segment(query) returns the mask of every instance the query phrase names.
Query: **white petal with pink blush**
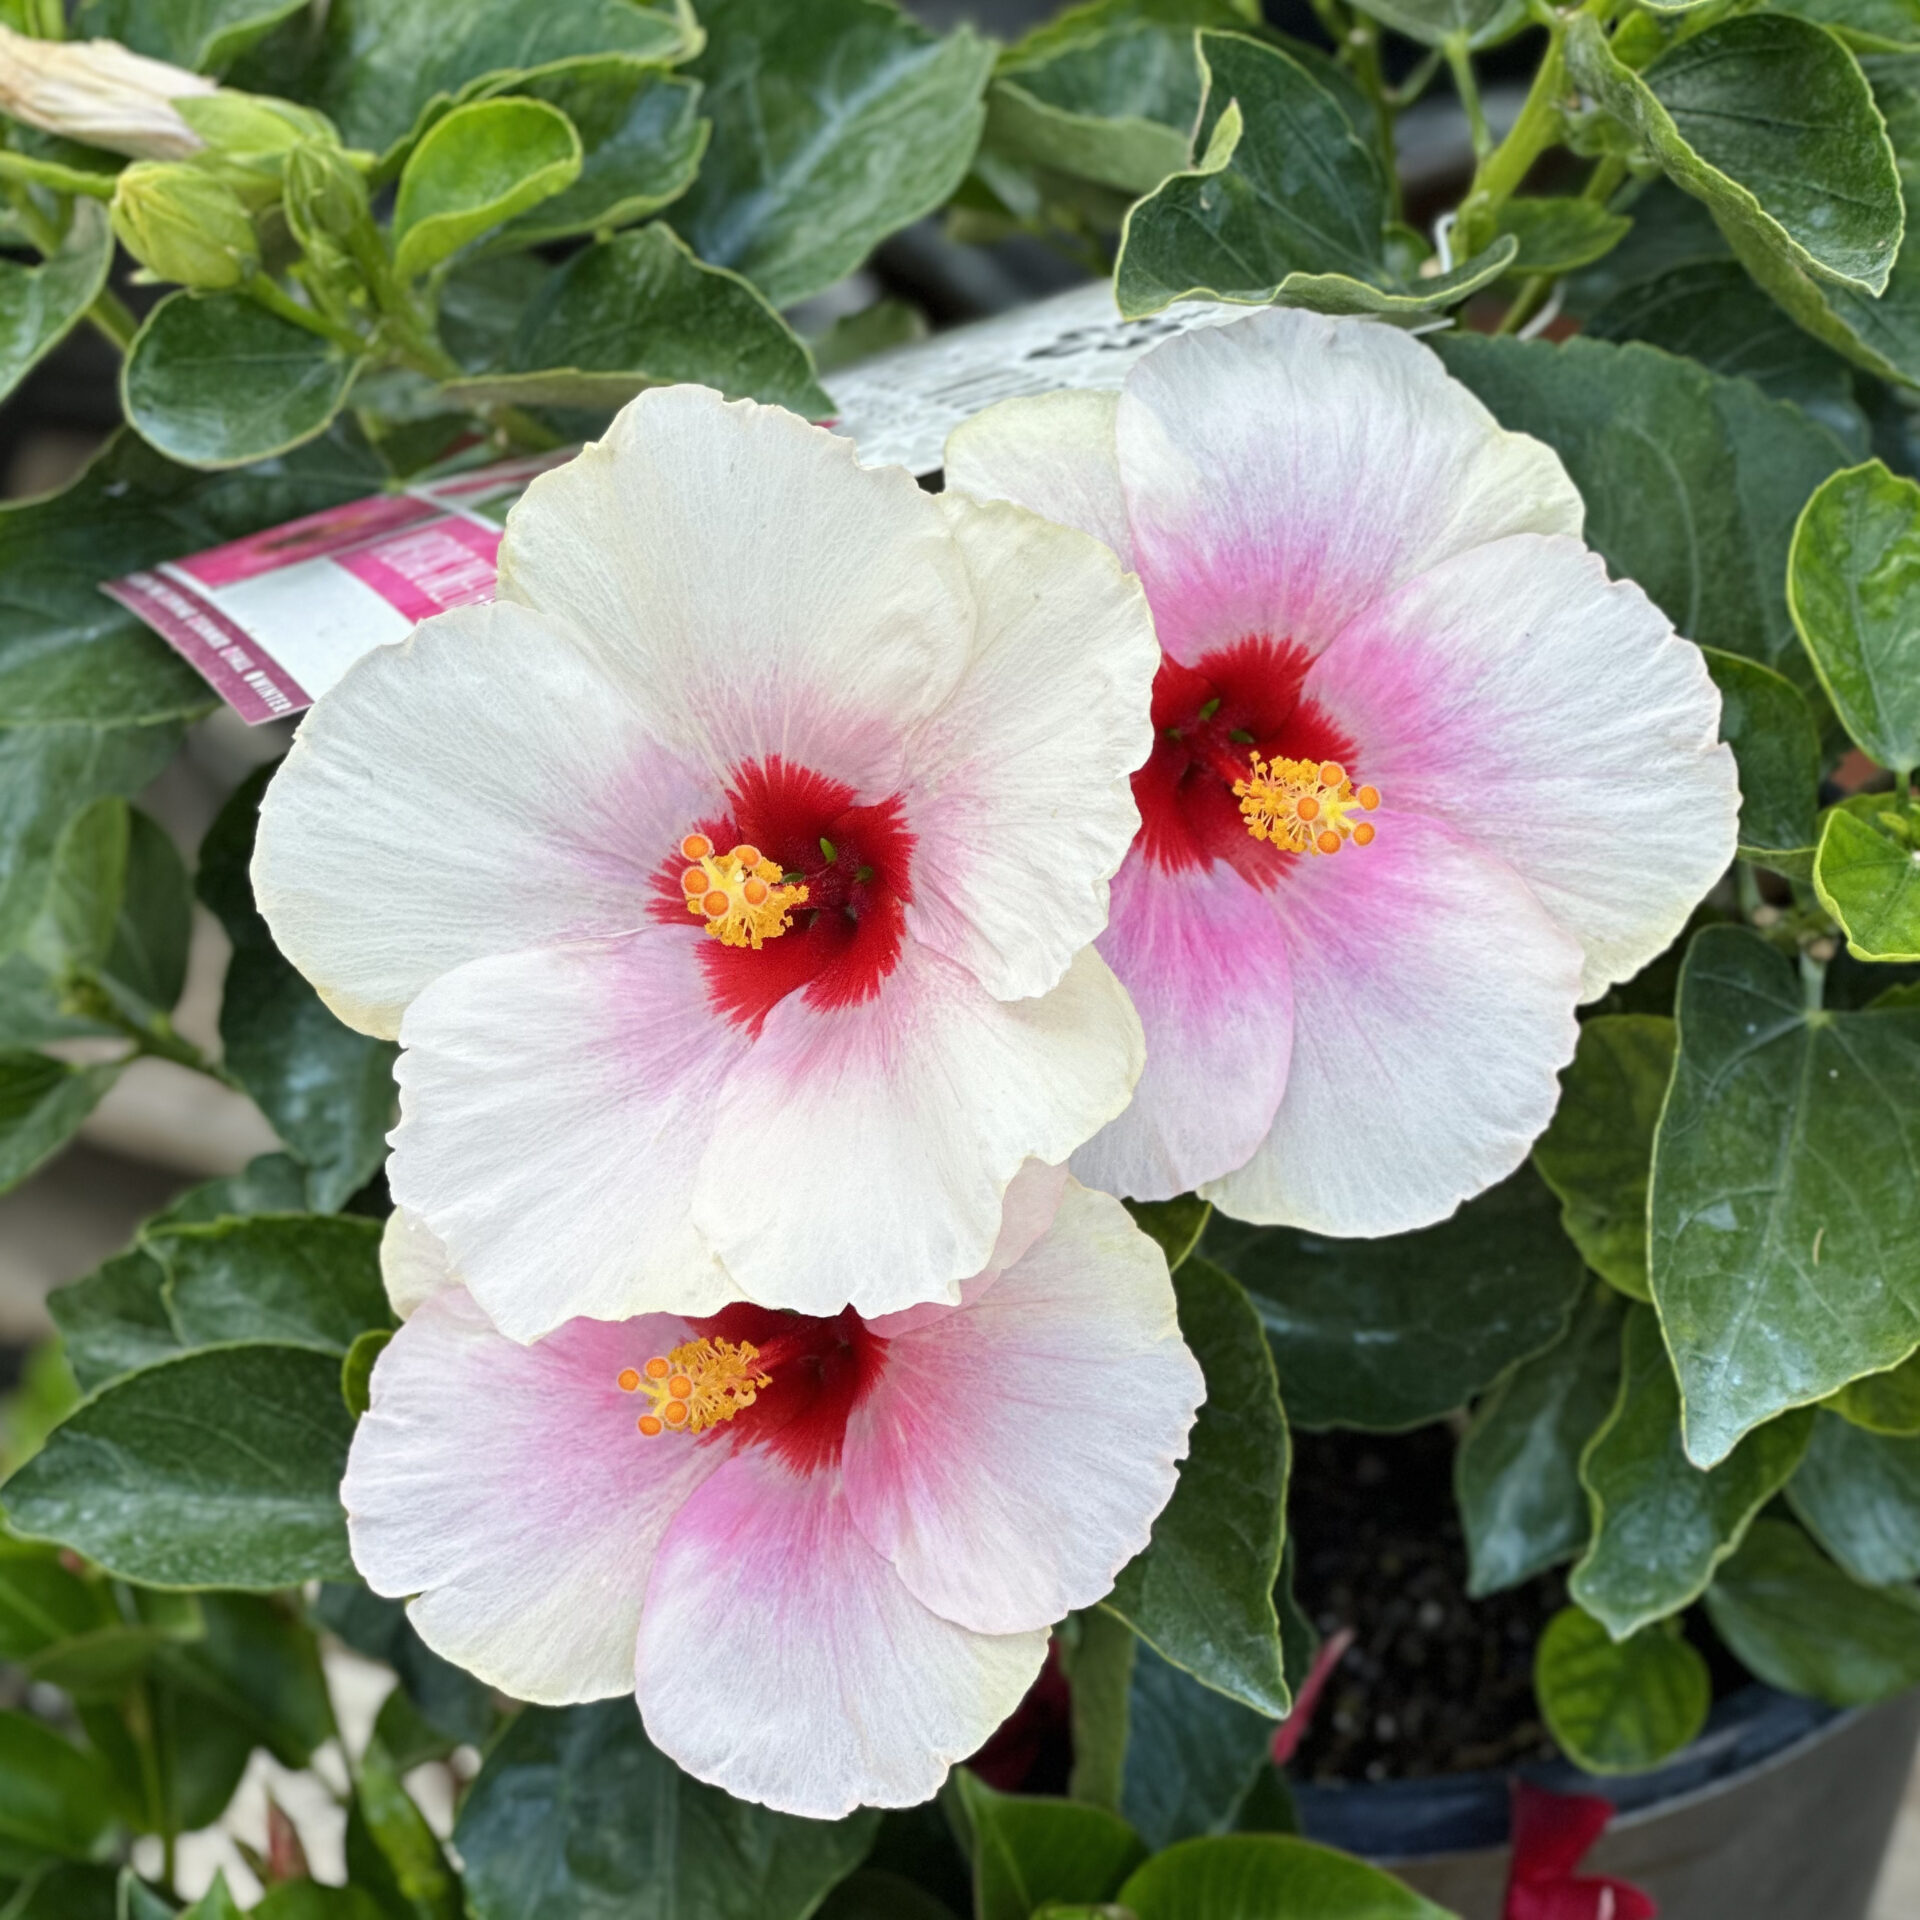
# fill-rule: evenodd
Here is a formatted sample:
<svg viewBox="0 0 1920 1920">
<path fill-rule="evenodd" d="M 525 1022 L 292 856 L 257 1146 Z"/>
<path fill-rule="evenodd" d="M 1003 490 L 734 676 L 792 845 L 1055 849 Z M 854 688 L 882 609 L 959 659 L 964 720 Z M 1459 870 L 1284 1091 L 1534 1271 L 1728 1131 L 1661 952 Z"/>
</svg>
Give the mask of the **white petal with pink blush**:
<svg viewBox="0 0 1920 1920">
<path fill-rule="evenodd" d="M 963 1289 L 963 1304 L 870 1323 L 852 1312 L 813 1318 L 739 1304 L 698 1323 L 669 1316 L 573 1321 L 533 1346 L 509 1341 L 444 1270 L 378 1360 L 342 1487 L 355 1562 L 376 1592 L 407 1599 L 426 1643 L 513 1697 L 557 1704 L 634 1690 L 651 1740 L 685 1769 L 737 1796 L 813 1818 L 921 1801 L 1011 1713 L 1039 1671 L 1053 1622 L 1106 1593 L 1171 1496 L 1205 1384 L 1179 1333 L 1165 1258 L 1115 1201 L 1036 1166 L 1022 1171 L 1002 1267 Z M 431 1244 L 415 1242 L 407 1258 L 430 1264 Z"/>
<path fill-rule="evenodd" d="M 1102 538 L 1140 572 L 1165 652 L 1153 691 L 1154 748 L 1132 782 L 1142 824 L 1097 947 L 1141 1011 L 1149 1059 L 1130 1109 L 1073 1156 L 1075 1172 L 1130 1198 L 1200 1189 L 1236 1216 L 1337 1234 L 1391 1233 L 1432 1223 L 1513 1168 L 1549 1118 L 1579 1003 L 1631 975 L 1668 944 L 1733 856 L 1737 793 L 1730 751 L 1718 741 L 1719 701 L 1698 650 L 1581 544 L 1582 502 L 1553 452 L 1499 424 L 1418 340 L 1383 324 L 1275 309 L 1166 342 L 1140 360 L 1105 406 L 1050 397 L 1001 403 L 955 433 L 945 461 L 949 487 L 1058 514 Z"/>
<path fill-rule="evenodd" d="M 253 884 L 278 943 L 345 1021 L 403 1042 L 392 1187 L 504 1331 L 530 1341 L 576 1317 L 705 1312 L 732 1297 L 822 1314 L 852 1301 L 871 1314 L 954 1298 L 1000 1234 L 1006 1191 L 1027 1159 L 1059 1162 L 1123 1110 L 1142 1066 L 1138 1020 L 1089 946 L 1107 922 L 1109 886 L 1139 822 L 1129 777 L 1149 752 L 1148 694 L 1159 655 L 1141 588 L 1099 541 L 1019 508 L 929 497 L 903 470 L 861 468 L 849 444 L 777 410 L 677 387 L 642 395 L 575 461 L 536 480 L 508 520 L 497 604 L 447 613 L 360 660 L 309 714 L 263 805 Z M 864 1140 L 884 1146 L 887 1174 L 848 1151 Z"/>
</svg>

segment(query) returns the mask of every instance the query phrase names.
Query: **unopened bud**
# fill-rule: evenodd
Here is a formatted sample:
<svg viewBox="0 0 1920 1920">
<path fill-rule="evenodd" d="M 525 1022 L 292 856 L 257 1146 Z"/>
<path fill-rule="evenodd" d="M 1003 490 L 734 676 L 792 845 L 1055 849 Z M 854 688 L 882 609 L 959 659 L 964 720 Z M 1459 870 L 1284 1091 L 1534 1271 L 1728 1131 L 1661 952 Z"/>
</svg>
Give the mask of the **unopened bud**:
<svg viewBox="0 0 1920 1920">
<path fill-rule="evenodd" d="M 215 93 L 214 83 L 197 74 L 133 53 L 113 40 L 55 42 L 35 39 L 0 25 L 0 112 L 42 131 L 136 158 L 177 160 L 198 151 L 205 143 L 175 107 L 175 101 Z"/>
<path fill-rule="evenodd" d="M 211 149 L 225 157 L 247 159 L 283 156 L 303 140 L 338 144 L 333 124 L 318 112 L 278 98 L 221 89 L 179 104 L 180 115 Z"/>
<path fill-rule="evenodd" d="M 362 231 L 369 221 L 369 196 L 364 178 L 338 146 L 309 142 L 298 145 L 287 155 L 284 172 L 284 201 L 289 228 L 309 252 L 324 238 L 343 243 Z"/>
<path fill-rule="evenodd" d="M 249 277 L 259 266 L 259 249 L 252 222 L 242 201 L 216 173 L 188 163 L 138 162 L 121 171 L 110 210 L 114 233 L 131 254 L 159 278 L 202 290 L 231 288 Z"/>
</svg>

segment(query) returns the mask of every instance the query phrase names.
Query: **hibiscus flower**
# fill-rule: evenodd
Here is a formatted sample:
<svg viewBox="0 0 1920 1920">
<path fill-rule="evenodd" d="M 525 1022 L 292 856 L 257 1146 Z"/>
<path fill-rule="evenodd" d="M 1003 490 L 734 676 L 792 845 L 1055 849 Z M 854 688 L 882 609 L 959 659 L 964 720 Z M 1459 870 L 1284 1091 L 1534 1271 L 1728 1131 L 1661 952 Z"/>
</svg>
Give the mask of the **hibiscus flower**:
<svg viewBox="0 0 1920 1920">
<path fill-rule="evenodd" d="M 1078 1177 L 1123 1195 L 1162 1199 L 1195 1187 L 1238 1218 L 1348 1235 L 1380 1235 L 1428 1224 L 1517 1166 L 1550 1116 L 1575 1039 L 1574 1009 L 1658 954 L 1732 857 L 1738 793 L 1706 664 L 1635 585 L 1613 582 L 1581 541 L 1581 499 L 1550 449 L 1500 426 L 1416 339 L 1382 324 L 1274 310 L 1162 343 L 1132 368 L 1120 393 L 1071 393 L 1000 403 L 958 430 L 948 448 L 947 483 L 980 497 L 1016 501 L 1101 537 L 1143 580 L 1165 655 L 1153 692 L 1153 753 L 1134 780 L 1142 830 L 1114 886 L 1111 924 L 1098 944 L 1141 1012 L 1149 1059 L 1132 1107 L 1073 1159 Z"/>
<path fill-rule="evenodd" d="M 578 1316 L 713 1312 L 734 1298 L 830 1316 L 849 1303 L 869 1316 L 944 1297 L 987 1262 L 1008 1185 L 1029 1159 L 1055 1165 L 1122 1110 L 1142 1064 L 1140 1026 L 1092 941 L 1137 819 L 1128 779 L 1149 751 L 1148 694 L 1158 655 L 1141 592 L 1100 543 L 1010 506 L 926 495 L 903 470 L 861 468 L 849 444 L 780 411 L 678 387 L 642 395 L 575 461 L 536 480 L 508 520 L 496 603 L 447 613 L 359 660 L 311 711 L 262 808 L 253 884 L 278 943 L 349 1025 L 400 1039 L 401 1114 L 388 1173 L 396 1200 L 429 1227 L 496 1326 L 529 1341 Z"/>
<path fill-rule="evenodd" d="M 531 1347 L 495 1331 L 418 1224 L 396 1215 L 385 1260 L 397 1308 L 412 1314 L 378 1360 L 342 1488 L 355 1564 L 378 1593 L 414 1597 L 409 1615 L 428 1645 L 516 1698 L 558 1705 L 634 1691 L 650 1738 L 685 1769 L 739 1797 L 817 1818 L 922 1800 L 1015 1709 L 1042 1667 L 1053 1621 L 1104 1596 L 1171 1494 L 1204 1382 L 1179 1333 L 1165 1258 L 1115 1201 L 1037 1167 L 1015 1182 L 993 1258 L 955 1307 L 935 1303 L 884 1317 L 796 1315 L 742 1304 L 694 1322 L 657 1313 L 620 1321 L 574 1320 Z"/>
</svg>

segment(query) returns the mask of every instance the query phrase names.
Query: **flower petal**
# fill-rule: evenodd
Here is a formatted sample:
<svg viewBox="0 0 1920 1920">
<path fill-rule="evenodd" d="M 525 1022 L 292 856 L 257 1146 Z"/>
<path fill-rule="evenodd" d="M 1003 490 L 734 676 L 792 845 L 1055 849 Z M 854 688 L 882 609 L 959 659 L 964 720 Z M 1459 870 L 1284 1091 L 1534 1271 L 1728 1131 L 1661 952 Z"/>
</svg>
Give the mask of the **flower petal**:
<svg viewBox="0 0 1920 1920">
<path fill-rule="evenodd" d="M 843 1459 L 847 1498 L 856 1524 L 916 1596 L 940 1615 L 980 1632 L 1007 1633 L 1044 1626 L 1106 1594 L 1120 1568 L 1147 1545 L 1153 1521 L 1171 1495 L 1206 1383 L 1181 1338 L 1164 1256 L 1114 1198 L 1074 1185 L 1067 1190 L 1053 1225 L 981 1300 L 890 1342 L 878 1382 L 850 1416 Z"/>
<path fill-rule="evenodd" d="M 1378 838 L 1371 846 L 1300 860 L 1275 893 L 1292 965 L 1295 1017 L 1290 1078 L 1271 1133 L 1246 1166 L 1203 1187 L 1202 1192 L 1235 1218 L 1341 1235 L 1377 1236 L 1428 1225 L 1515 1169 L 1551 1116 L 1559 1091 L 1556 1074 L 1573 1053 L 1582 952 L 1511 868 L 1432 821 L 1390 810 L 1378 813 Z"/>
<path fill-rule="evenodd" d="M 917 1600 L 853 1525 L 837 1472 L 797 1476 L 762 1452 L 736 1453 L 683 1510 L 659 1546 L 639 1626 L 636 1693 L 649 1737 L 684 1769 L 738 1797 L 808 1818 L 837 1819 L 859 1805 L 906 1806 L 929 1799 L 954 1763 L 972 1753 L 1016 1706 L 1041 1667 L 1049 1637 L 1044 1631 L 986 1637 L 941 1619 Z"/>
<path fill-rule="evenodd" d="M 1047 394 L 1003 400 L 975 415 L 949 435 L 944 454 L 945 486 L 984 499 L 1012 501 L 1060 524 L 1092 535 L 1113 550 L 1128 569 L 1134 566 L 1119 473 L 1115 431 L 1119 392 L 1063 390 Z"/>
<path fill-rule="evenodd" d="M 1356 764 L 1398 809 L 1428 813 L 1507 860 L 1586 950 L 1585 999 L 1636 972 L 1678 936 L 1692 909 L 1734 858 L 1739 791 L 1731 750 L 1718 742 L 1720 700 L 1700 653 L 1632 583 L 1608 583 L 1602 560 L 1567 539 L 1516 536 L 1446 560 L 1358 618 L 1309 672 L 1304 689 L 1358 745 Z"/>
<path fill-rule="evenodd" d="M 971 572 L 979 614 L 973 658 L 951 698 L 907 736 L 903 793 L 917 843 L 907 924 L 911 934 L 969 969 L 999 999 L 1045 993 L 1107 922 L 1109 883 L 1140 823 L 1129 778 L 1151 747 L 1150 692 L 1161 654 L 1139 584 L 1095 541 L 1005 504 L 983 505 L 954 494 L 940 501 Z"/>
<path fill-rule="evenodd" d="M 435 977 L 469 960 L 563 940 L 623 932 L 644 922 L 652 877 L 696 815 L 712 808 L 714 785 L 650 735 L 631 702 L 557 624 L 518 606 L 461 608 L 423 623 L 407 640 L 363 655 L 307 715 L 263 802 L 251 877 L 276 941 L 346 1023 L 392 1038 L 405 1007 Z"/>
<path fill-rule="evenodd" d="M 469 1295 L 454 1287 L 425 1300 L 374 1365 L 371 1407 L 356 1429 L 342 1491 L 355 1563 L 373 1590 L 390 1597 L 419 1596 L 408 1611 L 422 1638 L 439 1653 L 518 1699 L 554 1705 L 618 1695 L 631 1684 L 633 1642 L 656 1544 L 683 1502 L 724 1457 L 713 1448 L 647 1442 L 635 1431 L 633 1401 L 616 1384 L 619 1371 L 688 1337 L 683 1322 L 660 1316 L 617 1325 L 578 1321 L 534 1348 L 517 1345 L 496 1331 Z"/>
<path fill-rule="evenodd" d="M 1075 1177 L 1110 1193 L 1146 1200 L 1169 1199 L 1242 1165 L 1266 1137 L 1286 1084 L 1292 1046 L 1293 1000 L 1286 942 L 1270 900 L 1225 863 L 1169 873 L 1134 853 L 1114 882 L 1111 923 L 1097 945 L 1133 999 L 1146 1035 L 1146 1065 L 1130 1107 L 1072 1158 Z"/>
<path fill-rule="evenodd" d="M 394 1314 L 405 1322 L 426 1299 L 445 1288 L 458 1285 L 443 1244 L 419 1219 L 398 1206 L 387 1217 L 380 1243 L 380 1263 L 384 1285 Z"/>
<path fill-rule="evenodd" d="M 656 928 L 620 940 L 529 952 L 474 963 L 442 977 L 408 1009 L 399 1064 L 402 1116 L 388 1170 L 395 1201 L 419 1216 L 445 1244 L 454 1268 L 500 1329 L 515 1340 L 535 1340 L 578 1314 L 613 1320 L 648 1311 L 711 1313 L 738 1293 L 689 1218 L 689 1206 L 718 1088 L 749 1047 L 743 1032 L 712 1015 L 698 961 L 699 929 Z"/>
<path fill-rule="evenodd" d="M 747 1297 L 767 1306 L 828 1315 L 849 1304 L 869 1318 L 931 1299 L 958 1300 L 960 1282 L 985 1268 L 1000 1229 L 1007 1187 L 1029 1158 L 1056 1165 L 1124 1107 L 1142 1065 L 1140 1028 L 1123 991 L 1091 948 L 1083 949 L 1052 993 L 1018 1002 L 997 1002 L 956 964 L 909 940 L 878 996 L 855 1005 L 820 1011 L 795 994 L 775 1007 L 747 1058 L 730 1074 L 714 1108 L 710 1141 L 694 1192 L 693 1217 Z"/>
<path fill-rule="evenodd" d="M 500 594 L 566 620 L 607 660 L 662 733 L 724 778 L 742 762 L 778 754 L 882 797 L 896 786 L 903 727 L 938 708 L 967 661 L 974 611 L 965 567 L 938 507 L 903 469 L 859 467 L 852 444 L 777 408 L 723 400 L 707 388 L 676 386 L 641 394 L 571 463 L 537 478 L 510 516 L 501 552 Z"/>
<path fill-rule="evenodd" d="M 1135 554 L 1166 651 L 1183 660 L 1256 634 L 1319 651 L 1366 605 L 1451 554 L 1521 530 L 1579 535 L 1581 499 L 1549 448 L 1508 431 L 1416 339 L 1388 325 L 1273 308 L 1230 325 L 1190 332 L 1157 346 L 1128 375 L 1118 412 L 1117 442 Z"/>
</svg>

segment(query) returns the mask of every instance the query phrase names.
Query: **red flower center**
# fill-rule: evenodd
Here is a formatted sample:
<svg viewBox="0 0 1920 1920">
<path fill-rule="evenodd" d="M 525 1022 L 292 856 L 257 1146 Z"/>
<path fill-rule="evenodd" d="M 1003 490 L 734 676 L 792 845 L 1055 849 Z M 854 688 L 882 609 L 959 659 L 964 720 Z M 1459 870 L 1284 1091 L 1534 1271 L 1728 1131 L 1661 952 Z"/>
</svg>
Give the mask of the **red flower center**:
<svg viewBox="0 0 1920 1920">
<path fill-rule="evenodd" d="M 725 1016 L 757 1033 L 772 1008 L 792 992 L 803 991 L 809 1004 L 822 1009 L 859 1003 L 875 995 L 897 962 L 911 890 L 912 836 L 898 795 L 861 806 L 852 787 L 776 757 L 740 766 L 728 788 L 725 813 L 701 822 L 660 867 L 656 916 L 683 925 L 690 909 L 706 918 L 712 939 L 700 953 L 713 1003 Z"/>
</svg>

